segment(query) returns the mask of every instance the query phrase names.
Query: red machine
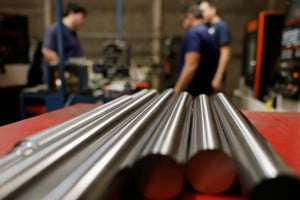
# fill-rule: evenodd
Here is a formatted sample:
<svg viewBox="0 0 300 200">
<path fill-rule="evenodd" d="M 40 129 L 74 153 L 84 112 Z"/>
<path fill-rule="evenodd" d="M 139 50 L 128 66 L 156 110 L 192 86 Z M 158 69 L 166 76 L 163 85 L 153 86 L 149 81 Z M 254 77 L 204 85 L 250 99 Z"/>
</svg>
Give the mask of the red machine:
<svg viewBox="0 0 300 200">
<path fill-rule="evenodd" d="M 243 74 L 246 80 L 246 85 L 250 87 L 253 92 L 253 96 L 263 101 L 264 96 L 268 95 L 269 89 L 272 88 L 272 76 L 277 58 L 280 53 L 281 39 L 282 31 L 284 23 L 284 12 L 266 11 L 261 11 L 258 15 L 257 19 L 251 21 L 247 24 L 247 28 L 244 47 Z"/>
</svg>

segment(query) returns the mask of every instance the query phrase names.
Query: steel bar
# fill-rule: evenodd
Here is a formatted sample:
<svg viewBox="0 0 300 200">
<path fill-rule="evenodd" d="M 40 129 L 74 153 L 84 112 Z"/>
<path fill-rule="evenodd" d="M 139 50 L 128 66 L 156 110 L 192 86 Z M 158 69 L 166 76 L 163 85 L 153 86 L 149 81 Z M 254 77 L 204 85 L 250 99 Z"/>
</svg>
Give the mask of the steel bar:
<svg viewBox="0 0 300 200">
<path fill-rule="evenodd" d="M 71 175 L 46 197 L 46 199 L 76 199 L 80 198 L 87 199 L 106 199 L 108 194 L 109 186 L 114 178 L 122 169 L 117 163 L 124 160 L 124 159 L 140 141 L 146 131 L 153 128 L 153 118 L 156 116 L 160 116 L 160 113 L 163 109 L 165 105 L 166 107 L 173 95 L 173 90 L 167 90 L 154 101 L 142 112 L 128 124 L 124 126 L 121 130 L 115 133 L 113 138 L 98 150 L 82 165 L 76 170 Z M 129 166 L 134 162 L 134 158 L 127 160 L 130 162 L 125 165 Z"/>
<path fill-rule="evenodd" d="M 110 129 L 104 134 L 94 140 L 85 143 L 75 151 L 71 153 L 64 159 L 59 162 L 56 162 L 54 166 L 49 167 L 43 172 L 39 174 L 33 179 L 28 181 L 24 186 L 19 188 L 14 192 L 8 196 L 8 199 L 22 200 L 41 199 L 45 199 L 46 196 L 53 192 L 59 184 L 58 190 L 61 192 L 70 186 L 71 182 L 76 180 L 76 177 L 80 176 L 80 173 L 72 174 L 79 166 L 83 165 L 87 165 L 88 161 L 93 154 L 98 151 L 105 146 L 108 141 L 114 138 L 115 134 L 121 130 L 125 125 L 129 123 L 139 114 L 145 110 L 146 106 L 156 99 L 152 99 L 144 105 L 141 106 L 136 110 L 125 117 L 118 123 Z M 119 176 L 116 180 L 117 182 L 121 182 Z M 116 191 L 111 185 L 109 189 Z M 53 199 L 59 199 L 58 197 Z M 115 186 L 114 182 L 112 185 Z M 125 175 L 127 173 L 122 173 Z"/>
<path fill-rule="evenodd" d="M 48 167 L 52 165 L 59 160 L 64 158 L 67 154 L 75 150 L 81 145 L 84 145 L 84 142 L 100 136 L 104 134 L 106 130 L 114 125 L 130 113 L 138 108 L 147 102 L 154 97 L 158 92 L 154 90 L 150 90 L 147 94 L 121 109 L 117 110 L 94 121 L 87 126 L 83 127 L 61 139 L 55 143 L 39 151 L 8 169 L 5 170 L 0 173 L 0 198 L 7 196 L 9 194 L 44 170 Z"/>
<path fill-rule="evenodd" d="M 0 159 L 0 171 L 6 169 L 20 161 L 29 156 L 34 152 L 41 148 L 43 148 L 53 143 L 69 134 L 82 127 L 101 117 L 101 116 L 105 115 L 122 106 L 131 102 L 135 99 L 131 96 L 127 95 L 119 98 L 108 103 L 98 107 L 86 113 L 67 121 L 39 132 L 34 135 L 24 139 L 18 143 L 12 151 L 6 156 Z M 141 94 L 145 94 L 145 90 L 136 95 L 137 97 Z"/>
<path fill-rule="evenodd" d="M 207 95 L 200 95 L 194 100 L 193 107 L 193 119 L 189 150 L 189 160 L 186 164 L 185 171 L 185 175 L 189 183 L 196 191 L 209 194 L 217 194 L 222 193 L 229 189 L 233 184 L 236 178 L 236 171 L 234 163 L 230 156 L 224 151 L 223 146 L 227 146 L 227 142 L 222 139 L 222 133 L 219 131 L 218 126 L 214 117 L 209 98 Z"/>
<path fill-rule="evenodd" d="M 187 158 L 186 157 L 188 142 L 188 134 L 186 126 L 186 123 L 189 123 L 189 117 L 185 117 L 190 115 L 192 98 L 188 93 L 184 92 L 177 97 L 169 111 L 164 117 L 159 128 L 154 133 L 142 152 L 139 160 L 134 168 L 135 179 L 138 189 L 143 196 L 149 199 L 170 199 L 175 197 L 182 191 L 184 183 L 184 174 L 183 165 Z"/>
<path fill-rule="evenodd" d="M 223 93 L 219 93 L 213 96 L 213 102 L 215 107 L 218 112 L 219 119 L 221 120 L 225 135 L 231 149 L 232 155 L 235 162 L 243 191 L 249 200 L 272 199 L 300 199 L 300 182 L 294 171 L 290 168 L 280 156 L 262 136 L 259 132 L 241 112 L 230 103 Z"/>
<path fill-rule="evenodd" d="M 119 107 L 131 101 L 133 101 L 141 97 L 146 94 L 149 90 L 142 90 L 132 95 L 125 95 L 98 107 L 90 111 L 72 119 L 60 124 L 40 132 L 32 136 L 25 139 L 25 141 L 29 141 L 34 144 L 32 145 L 38 146 L 42 146 L 55 142 L 55 141 L 60 139 L 68 134 L 73 131 L 89 123 Z"/>
</svg>

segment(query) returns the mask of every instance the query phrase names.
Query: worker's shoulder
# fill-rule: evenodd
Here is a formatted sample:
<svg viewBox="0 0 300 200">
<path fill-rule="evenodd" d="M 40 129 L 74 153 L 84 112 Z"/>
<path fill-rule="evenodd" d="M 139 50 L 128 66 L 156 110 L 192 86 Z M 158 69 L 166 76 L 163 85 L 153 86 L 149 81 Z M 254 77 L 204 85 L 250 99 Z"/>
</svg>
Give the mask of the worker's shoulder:
<svg viewBox="0 0 300 200">
<path fill-rule="evenodd" d="M 221 19 L 217 22 L 212 24 L 211 26 L 214 27 L 224 29 L 229 29 L 229 25 L 225 20 Z"/>
<path fill-rule="evenodd" d="M 190 34 L 194 34 L 205 33 L 208 31 L 207 27 L 203 24 L 198 24 L 200 25 L 197 25 L 189 29 L 188 33 Z"/>
</svg>

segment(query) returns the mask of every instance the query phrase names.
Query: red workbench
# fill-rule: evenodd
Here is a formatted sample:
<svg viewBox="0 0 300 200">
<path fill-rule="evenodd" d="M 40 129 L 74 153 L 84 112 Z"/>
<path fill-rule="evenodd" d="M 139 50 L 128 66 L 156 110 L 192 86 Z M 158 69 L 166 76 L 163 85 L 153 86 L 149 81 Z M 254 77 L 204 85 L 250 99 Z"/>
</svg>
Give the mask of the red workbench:
<svg viewBox="0 0 300 200">
<path fill-rule="evenodd" d="M 298 175 L 300 175 L 300 112 L 291 112 L 287 113 L 273 112 L 258 112 L 244 111 L 244 113 L 262 134 L 270 143 L 290 166 L 295 169 Z M 16 143 L 22 139 L 39 131 L 72 118 L 90 110 L 99 105 L 97 104 L 77 104 L 72 106 L 24 120 L 4 126 L 0 127 L 0 157 L 4 156 Z M 192 200 L 241 200 L 245 198 L 240 197 L 218 196 L 197 195 L 193 194 L 187 194 L 185 199 Z"/>
</svg>

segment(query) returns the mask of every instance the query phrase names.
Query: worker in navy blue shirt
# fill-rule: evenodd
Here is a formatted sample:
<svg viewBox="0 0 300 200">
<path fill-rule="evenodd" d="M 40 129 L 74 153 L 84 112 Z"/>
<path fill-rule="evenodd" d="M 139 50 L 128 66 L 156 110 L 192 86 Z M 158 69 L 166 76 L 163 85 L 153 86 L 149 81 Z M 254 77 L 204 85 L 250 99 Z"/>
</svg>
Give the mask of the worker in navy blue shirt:
<svg viewBox="0 0 300 200">
<path fill-rule="evenodd" d="M 84 55 L 79 41 L 77 35 L 76 31 L 83 25 L 85 18 L 87 14 L 86 10 L 82 7 L 78 5 L 73 3 L 69 3 L 65 8 L 63 15 L 62 23 L 63 41 L 64 59 L 67 60 L 70 58 L 83 57 Z M 59 24 L 55 23 L 49 27 L 44 36 L 42 52 L 44 58 L 43 71 L 43 83 L 49 83 L 50 79 L 49 70 L 50 65 L 54 65 L 58 63 L 59 59 L 58 53 L 57 36 L 57 31 L 58 25 Z"/>
<path fill-rule="evenodd" d="M 216 4 L 214 0 L 201 0 L 198 2 L 199 8 L 203 14 L 203 18 L 209 29 L 209 33 L 214 36 L 215 39 L 219 47 L 220 55 L 217 72 L 216 73 L 212 81 L 212 86 L 217 93 L 223 89 L 223 85 L 225 79 L 226 71 L 226 70 L 230 61 L 231 55 L 231 49 L 230 45 L 231 41 L 231 34 L 230 29 L 227 23 L 222 19 L 220 17 L 217 12 L 217 8 Z"/>
<path fill-rule="evenodd" d="M 200 10 L 197 5 L 192 5 L 186 12 L 184 21 L 183 26 L 186 31 L 185 35 L 183 39 L 179 57 L 178 74 L 178 80 L 173 90 L 178 93 L 184 90 L 188 92 L 194 97 L 196 97 L 201 94 L 211 95 L 214 91 L 211 85 L 211 82 L 215 74 L 218 65 L 219 53 L 217 45 L 214 39 L 208 32 L 207 26 L 203 25 L 202 14 Z"/>
</svg>

